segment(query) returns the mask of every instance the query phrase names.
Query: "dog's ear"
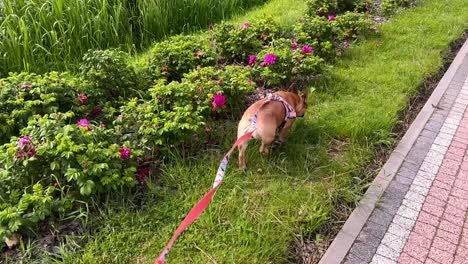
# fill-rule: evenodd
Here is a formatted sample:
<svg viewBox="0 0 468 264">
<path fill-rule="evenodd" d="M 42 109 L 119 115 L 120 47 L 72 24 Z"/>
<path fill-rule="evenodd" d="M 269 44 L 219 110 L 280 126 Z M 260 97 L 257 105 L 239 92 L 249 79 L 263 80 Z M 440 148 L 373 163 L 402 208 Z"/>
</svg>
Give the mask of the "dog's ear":
<svg viewBox="0 0 468 264">
<path fill-rule="evenodd" d="M 292 83 L 289 87 L 288 91 L 289 89 L 289 91 L 297 94 L 298 92 L 296 83 Z"/>
<path fill-rule="evenodd" d="M 301 93 L 300 96 L 304 103 L 307 105 L 307 100 L 308 98 L 307 93 Z"/>
</svg>

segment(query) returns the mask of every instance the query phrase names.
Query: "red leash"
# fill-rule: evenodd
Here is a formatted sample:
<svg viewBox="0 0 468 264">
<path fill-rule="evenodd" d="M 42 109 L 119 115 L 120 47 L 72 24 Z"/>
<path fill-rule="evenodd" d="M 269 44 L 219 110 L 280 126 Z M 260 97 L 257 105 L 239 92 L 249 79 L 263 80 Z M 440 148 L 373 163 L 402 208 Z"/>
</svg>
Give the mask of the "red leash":
<svg viewBox="0 0 468 264">
<path fill-rule="evenodd" d="M 170 249 L 172 245 L 180 234 L 193 222 L 200 216 L 203 211 L 207 208 L 211 201 L 213 196 L 218 188 L 221 184 L 223 179 L 224 173 L 229 157 L 234 150 L 238 145 L 251 138 L 254 131 L 250 131 L 239 138 L 225 156 L 222 161 L 217 174 L 215 182 L 212 189 L 207 193 L 204 196 L 190 211 L 185 218 L 181 223 L 168 243 L 158 258 L 153 262 L 156 264 L 163 264 Z M 219 176 L 221 171 L 222 176 Z"/>
</svg>

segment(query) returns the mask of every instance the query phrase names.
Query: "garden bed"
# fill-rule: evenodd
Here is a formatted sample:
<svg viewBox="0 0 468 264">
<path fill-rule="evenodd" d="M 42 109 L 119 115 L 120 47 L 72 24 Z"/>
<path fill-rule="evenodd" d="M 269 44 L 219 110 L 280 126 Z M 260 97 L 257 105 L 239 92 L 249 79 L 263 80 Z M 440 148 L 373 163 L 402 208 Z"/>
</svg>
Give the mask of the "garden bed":
<svg viewBox="0 0 468 264">
<path fill-rule="evenodd" d="M 287 36 L 279 45 L 268 40 L 281 37 L 264 22 L 254 21 L 234 27 L 228 24 L 214 25 L 214 31 L 207 34 L 220 39 L 247 33 L 259 34 L 262 51 L 224 53 L 223 58 L 237 65 L 206 67 L 220 59 L 211 55 L 197 36 L 175 37 L 168 43 L 193 43 L 182 50 L 197 55 L 192 61 L 182 61 L 191 56 L 179 56 L 170 50 L 178 45 L 157 44 L 151 52 L 150 71 L 137 69 L 132 73 L 131 67 L 117 59 L 121 54 L 110 51 L 90 53 L 81 69 L 86 82 L 76 82 L 75 77 L 51 76 L 52 80 L 60 79 L 64 87 L 72 86 L 72 92 L 84 91 L 82 96 L 64 94 L 63 102 L 69 100 L 77 116 L 67 116 L 71 121 L 63 122 L 52 115 L 27 124 L 22 119 L 14 120 L 23 138 L 13 137 L 6 153 L 13 154 L 21 147 L 21 159 L 32 157 L 31 146 L 50 147 L 44 151 L 56 151 L 54 145 L 42 146 L 37 136 L 25 137 L 34 132 L 54 135 L 49 139 L 59 145 L 64 143 L 57 140 L 57 133 L 69 134 L 75 143 L 94 144 L 89 133 L 97 133 L 105 142 L 100 153 L 87 156 L 94 162 L 99 156 L 111 159 L 109 172 L 122 167 L 128 169 L 127 177 L 136 172 L 141 183 L 150 178 L 145 187 L 127 189 L 125 180 L 106 185 L 100 178 L 100 173 L 85 172 L 85 181 L 80 182 L 82 175 L 57 182 L 84 197 L 95 192 L 90 223 L 83 243 L 72 243 L 80 237 L 68 236 L 53 253 L 43 252 L 39 259 L 54 259 L 64 262 L 150 262 L 159 252 L 183 216 L 211 184 L 217 163 L 235 137 L 236 120 L 246 103 L 240 99 L 254 87 L 248 77 L 258 86 L 275 87 L 299 80 L 301 75 L 323 76 L 313 84 L 317 91 L 310 98 L 314 103 L 304 120 L 299 120 L 286 145 L 265 156 L 259 156 L 256 145 L 249 148 L 248 155 L 251 166 L 247 172 L 238 171 L 233 163 L 229 168 L 226 180 L 209 209 L 178 240 L 169 256 L 169 262 L 203 262 L 209 260 L 240 263 L 254 263 L 300 261 L 301 257 L 292 249 L 295 241 L 304 241 L 312 237 L 319 241 L 323 238 L 317 234 L 338 212 L 349 212 L 364 190 L 372 175 L 366 173 L 366 168 L 375 158 L 375 151 L 383 145 L 391 146 L 395 140 L 392 131 L 400 113 L 426 76 L 437 71 L 442 63 L 440 52 L 467 27 L 463 0 L 454 1 L 449 8 L 433 0 L 427 0 L 419 7 L 396 16 L 382 26 L 381 33 L 353 47 L 337 60 L 334 68 L 323 71 L 313 65 L 320 65 L 320 59 L 332 59 L 333 50 L 354 38 L 353 32 L 340 36 L 326 30 L 320 34 L 332 34 L 332 50 L 310 38 L 304 23 L 322 23 L 326 28 L 340 23 L 340 15 L 304 21 L 295 26 L 294 32 L 303 32 L 302 37 Z M 171 123 L 175 117 L 160 115 L 161 109 L 179 109 L 183 120 L 175 125 L 187 124 L 185 133 L 179 133 L 180 126 L 159 135 L 153 130 L 137 130 L 156 123 L 155 118 L 166 118 L 163 123 Z M 83 114 L 96 115 L 97 98 L 107 98 L 109 92 L 119 94 L 123 99 L 115 105 L 112 100 L 105 101 L 104 117 L 91 124 L 79 120 Z M 176 79 L 175 83 L 158 82 L 139 100 L 125 100 L 145 91 L 131 88 L 137 83 L 143 87 L 154 78 Z M 24 89 L 37 88 L 30 80 L 17 76 L 6 82 L 10 86 Z M 221 90 L 228 103 L 221 111 L 211 111 L 212 97 Z M 147 175 L 149 164 L 155 159 L 143 160 L 148 150 L 158 158 L 160 172 Z M 52 111 L 61 106 L 51 102 L 38 109 L 31 105 L 30 111 Z M 277 66 L 261 65 L 269 53 L 278 57 Z M 421 42 L 409 41 L 428 31 L 434 38 Z M 184 62 L 178 65 L 163 64 L 166 51 L 177 56 L 168 62 Z M 187 76 L 180 80 L 180 65 L 192 65 Z M 299 67 L 295 75 L 282 75 L 283 70 Z M 358 22 L 349 28 L 366 29 L 365 24 Z M 188 100 L 197 105 L 193 108 L 182 109 Z M 54 91 L 45 87 L 41 92 L 53 96 Z M 50 166 L 49 170 L 61 169 L 64 164 Z M 460 7 L 455 14 L 450 10 L 453 6 Z M 252 54 L 257 54 L 257 60 L 251 64 Z M 315 48 L 311 55 L 308 51 L 309 45 Z M 257 42 L 250 41 L 234 46 L 240 46 Z M 177 144 L 187 136 L 186 144 Z M 436 9 L 438 13 L 437 20 L 432 17 Z M 193 145 L 193 131 L 198 138 Z M 413 16 L 421 17 L 416 24 Z M 147 150 L 146 145 L 158 146 Z M 17 130 L 7 131 L 14 136 Z M 82 155 L 81 149 L 72 150 Z M 280 24 L 278 32 L 284 32 Z"/>
</svg>

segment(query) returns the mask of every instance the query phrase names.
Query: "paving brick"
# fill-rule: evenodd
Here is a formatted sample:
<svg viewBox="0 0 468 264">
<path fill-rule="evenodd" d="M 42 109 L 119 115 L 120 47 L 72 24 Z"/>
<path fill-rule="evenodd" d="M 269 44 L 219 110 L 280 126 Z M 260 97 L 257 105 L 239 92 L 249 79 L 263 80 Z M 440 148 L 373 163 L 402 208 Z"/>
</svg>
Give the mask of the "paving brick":
<svg viewBox="0 0 468 264">
<path fill-rule="evenodd" d="M 409 186 L 407 185 L 402 184 L 396 181 L 392 181 L 388 186 L 385 192 L 386 196 L 389 196 L 395 199 L 399 199 L 402 200 L 405 196 L 405 195 L 409 188 Z"/>
<path fill-rule="evenodd" d="M 370 260 L 366 262 L 366 261 L 361 259 L 357 256 L 353 254 L 349 254 L 345 257 L 347 258 L 341 263 L 346 264 L 361 264 L 370 262 Z"/>
<path fill-rule="evenodd" d="M 350 253 L 359 256 L 363 261 L 367 260 L 371 260 L 376 251 L 376 249 L 375 247 L 371 247 L 367 244 L 363 242 L 357 241 L 356 240 L 350 250 Z"/>
<path fill-rule="evenodd" d="M 453 255 L 455 254 L 457 246 L 439 237 L 435 237 L 432 244 L 432 247 L 442 250 Z"/>
<path fill-rule="evenodd" d="M 428 188 L 432 185 L 432 181 L 424 177 L 420 176 L 421 177 L 416 176 L 413 182 L 413 184 L 415 184 L 425 188 L 430 189 Z"/>
<path fill-rule="evenodd" d="M 427 203 L 436 206 L 441 207 L 445 207 L 447 202 L 443 200 L 441 200 L 435 197 L 430 194 L 426 197 L 425 203 Z"/>
<path fill-rule="evenodd" d="M 440 129 L 442 125 L 442 122 L 439 120 L 431 119 L 426 123 L 425 128 L 425 129 L 434 132 L 439 132 Z"/>
<path fill-rule="evenodd" d="M 403 174 L 399 173 L 395 176 L 395 180 L 400 183 L 405 185 L 409 185 L 408 186 L 412 183 L 413 179 L 413 178 L 408 177 L 405 175 L 401 175 Z M 411 176 L 414 177 L 414 176 L 415 175 Z"/>
<path fill-rule="evenodd" d="M 436 231 L 436 227 L 420 222 L 416 222 L 413 231 L 429 239 L 432 239 L 435 235 Z"/>
<path fill-rule="evenodd" d="M 411 231 L 410 229 L 407 229 L 395 223 L 391 223 L 387 231 L 387 232 L 395 235 L 401 238 L 407 239 Z"/>
<path fill-rule="evenodd" d="M 380 255 L 375 255 L 373 258 L 371 263 L 374 264 L 395 264 L 398 262 L 389 259 Z"/>
<path fill-rule="evenodd" d="M 448 148 L 447 146 L 443 146 L 434 144 L 431 146 L 431 150 L 433 150 L 443 154 L 445 154 Z"/>
<path fill-rule="evenodd" d="M 405 250 L 407 246 L 411 244 L 412 245 L 416 245 L 416 246 L 424 248 L 429 249 L 431 245 L 431 239 L 430 239 L 419 234 L 414 232 L 412 232 L 409 237 L 406 245 L 405 246 Z"/>
<path fill-rule="evenodd" d="M 436 132 L 425 129 L 423 129 L 420 134 L 422 136 L 427 137 L 425 138 L 430 138 L 435 139 L 437 137 L 437 133 Z M 446 133 L 450 133 L 452 130 L 454 134 L 456 131 L 455 129 L 451 128 L 444 127 Z M 441 115 L 440 116 L 441 120 L 441 122 L 446 118 Z M 439 131 L 442 131 L 442 127 L 441 130 Z"/>
<path fill-rule="evenodd" d="M 450 204 L 448 204 L 445 209 L 445 213 L 447 213 L 460 217 L 465 217 L 465 211 L 462 210 Z"/>
<path fill-rule="evenodd" d="M 456 179 L 455 182 L 454 186 L 461 189 L 466 190 L 468 190 L 468 181 L 460 179 L 462 178 L 460 177 Z"/>
<path fill-rule="evenodd" d="M 450 153 L 458 155 L 463 157 L 465 153 L 465 149 L 463 148 L 457 147 L 452 145 L 448 148 L 447 152 Z"/>
<path fill-rule="evenodd" d="M 427 203 L 424 203 L 422 207 L 422 210 L 433 215 L 437 217 L 441 217 L 443 215 L 444 209 L 443 207 L 442 207 Z"/>
<path fill-rule="evenodd" d="M 460 166 L 454 167 L 447 165 L 442 164 L 439 168 L 439 172 L 440 172 L 455 176 L 457 174 L 459 167 Z"/>
<path fill-rule="evenodd" d="M 446 189 L 441 188 L 436 186 L 432 186 L 430 190 L 430 194 L 435 197 L 442 200 L 447 200 L 447 199 L 449 196 L 450 191 Z"/>
<path fill-rule="evenodd" d="M 454 187 L 451 193 L 452 196 L 453 194 L 453 196 L 465 199 L 468 199 L 468 191 L 461 189 L 457 187 Z"/>
<path fill-rule="evenodd" d="M 391 223 L 392 219 L 392 215 L 378 208 L 375 208 L 368 220 L 369 221 L 377 224 L 381 226 L 377 227 L 375 228 L 378 228 L 385 227 L 385 231 L 390 223 Z"/>
<path fill-rule="evenodd" d="M 417 259 L 418 260 L 423 262 L 427 258 L 429 251 L 429 249 L 418 246 L 414 244 L 407 244 L 405 247 L 404 252 Z"/>
<path fill-rule="evenodd" d="M 370 232 L 371 231 L 369 228 L 361 230 L 361 231 L 356 240 L 357 241 L 364 243 L 375 249 L 376 249 L 380 242 L 387 228 L 383 228 L 382 226 L 379 226 L 379 229 L 383 230 L 383 232 L 382 237 L 376 237 L 374 233 Z"/>
<path fill-rule="evenodd" d="M 424 196 L 426 196 L 428 194 L 429 190 L 430 189 L 426 188 L 416 185 L 411 185 L 409 192 L 415 192 L 420 194 Z"/>
<path fill-rule="evenodd" d="M 418 215 L 418 211 L 412 209 L 406 206 L 402 205 L 398 210 L 397 213 L 398 215 L 411 219 L 416 220 Z"/>
<path fill-rule="evenodd" d="M 459 239 L 459 235 L 452 233 L 439 229 L 438 228 L 436 235 L 436 236 L 441 238 L 445 240 L 454 244 L 457 244 Z"/>
<path fill-rule="evenodd" d="M 438 179 L 438 175 L 435 180 L 434 180 L 432 185 L 433 189 L 435 187 L 446 190 L 449 194 L 452 188 L 452 185 L 448 184 L 443 182 Z"/>
<path fill-rule="evenodd" d="M 415 223 L 415 220 L 406 218 L 399 215 L 395 215 L 393 219 L 392 223 L 394 223 L 408 230 L 412 230 L 413 227 Z"/>
<path fill-rule="evenodd" d="M 460 226 L 443 219 L 442 218 L 440 225 L 439 224 L 439 229 L 452 233 L 457 235 L 461 235 L 462 227 Z"/>
<path fill-rule="evenodd" d="M 451 186 L 452 186 L 456 178 L 455 177 L 455 176 L 450 175 L 439 172 L 437 176 L 437 180 L 438 180 L 442 182 Z"/>
<path fill-rule="evenodd" d="M 381 246 L 382 244 L 398 252 L 401 252 L 406 242 L 406 238 L 403 238 L 398 236 L 391 233 L 386 233 L 384 237 L 381 242 Z"/>
<path fill-rule="evenodd" d="M 433 247 L 429 250 L 429 254 L 428 257 L 440 263 L 450 263 L 452 262 L 454 258 L 453 255 L 449 253 L 439 249 Z"/>
<path fill-rule="evenodd" d="M 463 155 L 461 155 L 453 153 L 448 152 L 445 157 L 447 159 L 459 162 L 461 162 L 463 158 Z"/>
<path fill-rule="evenodd" d="M 418 221 L 434 226 L 438 226 L 439 222 L 440 222 L 439 218 L 433 215 L 428 213 L 429 212 L 420 211 L 417 221 Z"/>
<path fill-rule="evenodd" d="M 398 261 L 398 260 L 400 253 L 401 252 L 396 252 L 396 251 L 384 245 L 380 245 L 377 250 L 376 254 L 383 256 L 389 259 L 394 261 Z"/>
<path fill-rule="evenodd" d="M 447 220 L 447 221 L 459 226 L 463 226 L 464 221 L 464 217 L 457 216 L 449 213 L 450 212 L 445 211 L 442 217 L 443 220 Z"/>
<path fill-rule="evenodd" d="M 467 200 L 452 196 L 450 196 L 448 200 L 448 204 L 449 204 L 461 210 L 466 211 L 468 206 L 468 200 Z"/>
<path fill-rule="evenodd" d="M 404 253 L 401 254 L 398 263 L 401 264 L 420 264 L 424 263 L 420 261 L 415 258 L 404 252 Z"/>
</svg>

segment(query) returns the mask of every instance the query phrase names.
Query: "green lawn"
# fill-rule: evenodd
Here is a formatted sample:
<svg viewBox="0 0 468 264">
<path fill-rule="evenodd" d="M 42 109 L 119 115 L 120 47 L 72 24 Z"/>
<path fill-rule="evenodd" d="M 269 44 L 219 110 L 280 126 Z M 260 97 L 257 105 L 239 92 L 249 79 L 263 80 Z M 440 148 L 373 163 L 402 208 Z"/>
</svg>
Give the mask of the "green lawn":
<svg viewBox="0 0 468 264">
<path fill-rule="evenodd" d="M 210 263 L 213 259 L 220 263 L 283 263 L 295 258 L 292 248 L 294 239 L 314 235 L 317 229 L 327 223 L 338 208 L 358 200 L 370 179 L 362 171 L 374 158 L 375 147 L 379 144 L 392 142 L 391 130 L 398 121 L 398 116 L 426 78 L 440 70 L 449 44 L 468 29 L 468 7 L 465 0 L 425 0 L 417 7 L 399 14 L 381 26 L 379 34 L 348 50 L 322 80 L 312 85 L 318 89 L 310 99 L 312 105 L 305 118 L 297 122 L 286 145 L 266 156 L 258 154 L 258 144 L 251 144 L 248 153 L 249 170 L 245 173 L 237 169 L 235 158 L 231 162 L 225 180 L 207 211 L 176 241 L 169 255 L 167 263 Z M 61 256 L 64 263 L 150 263 L 160 252 L 185 214 L 210 187 L 223 152 L 228 149 L 235 137 L 235 124 L 226 124 L 224 144 L 218 148 L 219 152 L 203 150 L 198 155 L 187 157 L 174 152 L 173 163 L 164 167 L 160 181 L 146 192 L 138 195 L 139 199 L 124 197 L 110 199 L 93 221 L 100 223 L 99 230 L 89 235 L 88 242 L 83 248 L 68 249 Z M 302 13 L 299 1 L 275 0 L 262 10 L 257 10 L 237 21 L 245 21 L 251 16 L 265 13 L 281 14 L 287 10 L 290 14 L 279 19 L 283 23 L 290 23 Z"/>
</svg>

